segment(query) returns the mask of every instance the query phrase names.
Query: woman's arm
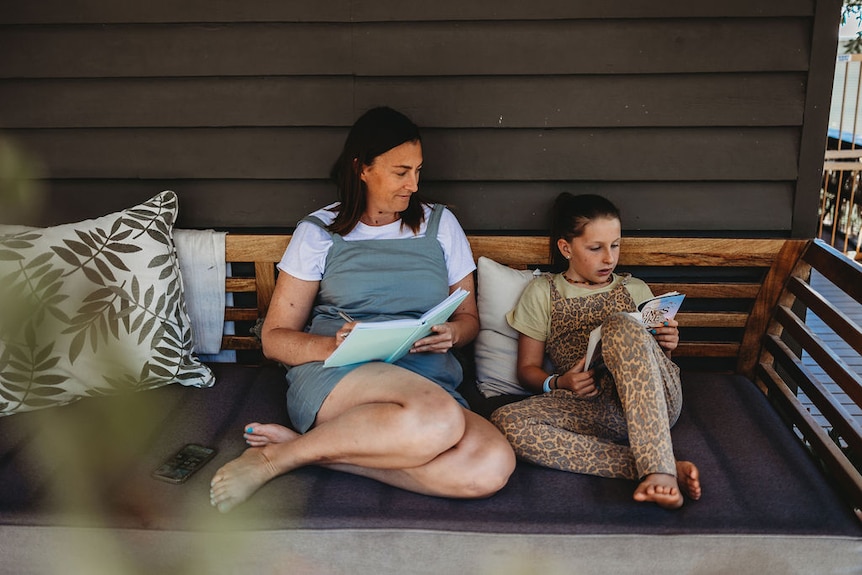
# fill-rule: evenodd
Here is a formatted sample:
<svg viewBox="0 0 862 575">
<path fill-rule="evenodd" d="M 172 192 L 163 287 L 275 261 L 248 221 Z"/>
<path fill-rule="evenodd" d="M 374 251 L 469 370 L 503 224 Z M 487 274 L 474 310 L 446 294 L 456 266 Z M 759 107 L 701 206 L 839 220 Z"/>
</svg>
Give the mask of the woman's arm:
<svg viewBox="0 0 862 575">
<path fill-rule="evenodd" d="M 268 358 L 292 366 L 303 364 L 308 362 L 325 360 L 337 347 L 337 337 L 315 335 L 304 332 L 319 288 L 319 282 L 300 280 L 282 271 L 279 275 L 269 309 L 262 330 L 261 336 L 264 355 Z"/>
<path fill-rule="evenodd" d="M 433 334 L 417 341 L 411 349 L 411 353 L 424 352 L 444 353 L 453 347 L 461 347 L 472 341 L 478 333 L 479 329 L 478 311 L 476 301 L 473 274 L 470 273 L 448 289 L 450 294 L 460 287 L 470 293 L 454 312 L 447 322 L 432 327 Z"/>
</svg>

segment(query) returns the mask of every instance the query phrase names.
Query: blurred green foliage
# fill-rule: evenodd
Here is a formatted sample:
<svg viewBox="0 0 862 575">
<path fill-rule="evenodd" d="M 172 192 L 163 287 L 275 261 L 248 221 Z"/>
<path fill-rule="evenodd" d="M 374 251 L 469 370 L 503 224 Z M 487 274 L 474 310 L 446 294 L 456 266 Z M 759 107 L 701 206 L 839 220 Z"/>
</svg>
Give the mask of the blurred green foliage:
<svg viewBox="0 0 862 575">
<path fill-rule="evenodd" d="M 28 154 L 10 139 L 0 134 L 0 224 L 20 224 L 32 219 L 34 214 L 40 209 L 43 199 L 43 181 L 44 171 L 39 161 L 33 156 Z"/>
</svg>

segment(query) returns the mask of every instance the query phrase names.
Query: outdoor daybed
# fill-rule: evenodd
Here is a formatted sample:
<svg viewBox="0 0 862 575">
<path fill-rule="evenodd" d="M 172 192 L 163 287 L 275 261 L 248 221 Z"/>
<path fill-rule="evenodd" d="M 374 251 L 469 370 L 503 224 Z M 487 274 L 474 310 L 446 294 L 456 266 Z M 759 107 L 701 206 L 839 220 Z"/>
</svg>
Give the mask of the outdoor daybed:
<svg viewBox="0 0 862 575">
<path fill-rule="evenodd" d="M 235 303 L 224 311 L 238 335 L 224 334 L 222 349 L 238 349 L 239 362 L 198 364 L 191 352 L 188 330 L 158 324 L 184 312 L 172 237 L 176 198 L 169 192 L 131 210 L 89 222 L 0 237 L 0 262 L 44 281 L 41 294 L 55 297 L 76 282 L 95 282 L 101 292 L 65 316 L 69 332 L 48 344 L 36 344 L 38 328 L 0 344 L 0 374 L 19 374 L 1 381 L 0 458 L 0 545 L 4 550 L 3 573 L 621 573 L 676 572 L 697 573 L 856 573 L 862 563 L 862 480 L 856 467 L 862 448 L 859 426 L 828 390 L 839 387 L 860 405 L 860 375 L 847 368 L 803 322 L 806 307 L 831 326 L 839 337 L 860 351 L 860 330 L 815 293 L 808 282 L 812 268 L 862 302 L 862 271 L 857 264 L 818 241 L 777 239 L 626 238 L 620 267 L 648 280 L 656 294 L 675 289 L 688 295 L 680 320 L 682 343 L 675 357 L 683 368 L 684 410 L 672 433 L 678 457 L 696 461 L 702 473 L 703 497 L 674 512 L 631 501 L 632 483 L 571 474 L 520 463 L 505 488 L 489 499 L 462 501 L 417 495 L 355 476 L 315 467 L 301 469 L 268 483 L 247 502 L 223 516 L 209 505 L 209 481 L 217 468 L 243 451 L 242 426 L 251 421 L 287 423 L 283 367 L 260 360 L 259 345 L 247 328 L 265 314 L 274 285 L 275 267 L 290 236 L 226 235 L 226 257 L 235 275 L 225 283 Z M 502 399 L 486 398 L 475 387 L 486 378 L 505 377 L 513 361 L 511 335 L 494 331 L 503 309 L 529 278 L 529 269 L 548 262 L 547 239 L 538 237 L 470 236 L 479 267 L 477 290 L 484 334 L 465 354 L 464 395 L 485 416 Z M 117 368 L 108 379 L 96 374 L 73 393 L 54 375 L 66 359 L 51 359 L 67 338 L 75 353 L 74 369 L 105 345 L 102 331 L 134 335 L 131 348 L 161 339 L 149 351 L 157 357 L 141 391 Z M 149 475 L 165 458 L 190 441 L 218 448 L 216 458 L 181 486 L 157 481 Z M 795 397 L 798 385 L 832 424 L 833 435 L 825 434 Z M 23 360 L 12 346 L 29 342 L 41 375 L 21 376 Z M 149 320 L 128 301 L 160 307 L 146 335 L 138 337 Z M 32 400 L 12 409 L 26 387 Z M 54 272 L 52 266 L 75 268 L 82 273 Z M 135 289 L 118 260 L 138 279 Z"/>
</svg>

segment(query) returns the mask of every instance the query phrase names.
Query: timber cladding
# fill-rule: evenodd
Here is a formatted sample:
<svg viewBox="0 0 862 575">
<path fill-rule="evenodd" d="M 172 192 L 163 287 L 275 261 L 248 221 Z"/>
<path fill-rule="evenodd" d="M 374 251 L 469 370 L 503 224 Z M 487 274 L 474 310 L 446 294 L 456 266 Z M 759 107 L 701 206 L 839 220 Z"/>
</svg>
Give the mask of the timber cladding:
<svg viewBox="0 0 862 575">
<path fill-rule="evenodd" d="M 814 235 L 841 0 L 730 0 L 722 3 L 546 0 L 528 3 L 509 1 L 374 2 L 353 0 L 276 2 L 136 3 L 92 0 L 20 3 L 0 2 L 0 133 L 43 161 L 49 174 L 48 201 L 29 223 L 47 225 L 96 216 L 134 204 L 166 188 L 179 193 L 182 227 L 290 230 L 301 216 L 335 199 L 327 173 L 353 120 L 371 106 L 388 104 L 409 114 L 422 128 L 425 157 L 423 192 L 451 205 L 465 228 L 473 232 L 544 231 L 549 203 L 561 191 L 602 193 L 621 205 L 626 232 L 790 236 Z"/>
</svg>

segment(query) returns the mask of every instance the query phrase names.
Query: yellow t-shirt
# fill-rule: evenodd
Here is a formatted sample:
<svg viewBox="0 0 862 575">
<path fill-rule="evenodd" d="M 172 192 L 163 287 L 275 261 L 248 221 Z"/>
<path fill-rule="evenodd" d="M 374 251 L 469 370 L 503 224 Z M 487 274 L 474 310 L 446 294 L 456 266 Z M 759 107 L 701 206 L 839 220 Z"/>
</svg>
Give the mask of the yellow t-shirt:
<svg viewBox="0 0 862 575">
<path fill-rule="evenodd" d="M 550 330 L 550 318 L 551 314 L 550 291 L 547 279 L 543 277 L 538 277 L 530 282 L 524 290 L 515 308 L 506 315 L 507 322 L 513 329 L 538 341 L 546 341 Z M 569 284 L 559 273 L 553 277 L 555 287 L 564 298 L 582 297 L 606 292 L 612 290 L 618 283 L 627 279 L 625 286 L 637 305 L 653 297 L 652 292 L 645 282 L 636 278 L 614 274 L 613 279 L 608 285 L 598 289 L 590 289 L 582 286 Z"/>
</svg>

